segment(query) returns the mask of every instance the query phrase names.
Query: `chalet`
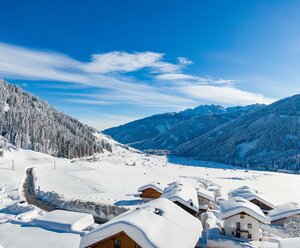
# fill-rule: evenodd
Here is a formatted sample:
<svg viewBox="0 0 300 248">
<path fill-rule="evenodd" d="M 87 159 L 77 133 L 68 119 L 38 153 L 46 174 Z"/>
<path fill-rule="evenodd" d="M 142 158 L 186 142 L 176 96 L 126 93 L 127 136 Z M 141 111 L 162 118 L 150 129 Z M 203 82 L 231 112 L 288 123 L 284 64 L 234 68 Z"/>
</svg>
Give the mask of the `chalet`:
<svg viewBox="0 0 300 248">
<path fill-rule="evenodd" d="M 130 210 L 107 222 L 99 227 L 88 233 L 81 238 L 80 248 L 106 248 L 111 247 L 120 248 L 137 248 L 141 247 L 154 248 L 160 247 L 161 248 L 177 247 L 184 248 L 194 248 L 201 236 L 202 230 L 202 224 L 198 219 L 192 216 L 172 202 L 164 198 L 160 198 L 149 202 L 133 210 Z"/>
<path fill-rule="evenodd" d="M 278 206 L 274 209 L 269 212 L 268 216 L 271 223 L 271 224 L 278 225 L 284 225 L 284 224 L 288 218 L 294 216 L 299 216 L 300 218 L 300 204 L 295 202 L 288 202 L 290 203 L 283 204 Z"/>
<path fill-rule="evenodd" d="M 267 219 L 264 214 L 258 206 L 243 198 L 239 197 L 234 197 L 226 201 L 221 202 L 220 207 L 220 216 L 223 221 L 223 227 L 225 235 L 234 237 L 238 238 L 242 238 L 254 240 L 261 240 L 261 233 L 260 226 L 268 223 Z"/>
<path fill-rule="evenodd" d="M 241 187 L 236 189 L 230 192 L 229 195 L 230 198 L 235 197 L 240 197 L 245 199 L 253 203 L 259 207 L 260 207 L 262 211 L 266 214 L 275 207 L 270 201 L 259 192 L 247 186 L 243 186 Z"/>
<path fill-rule="evenodd" d="M 182 183 L 178 181 L 173 183 L 169 184 L 169 186 L 165 188 L 163 193 L 160 197 L 166 198 L 170 200 L 188 212 L 194 216 L 198 215 L 199 209 L 199 205 L 198 201 L 197 192 L 195 188 L 190 185 Z"/>
<path fill-rule="evenodd" d="M 153 182 L 155 183 L 150 183 L 143 186 L 138 189 L 138 192 L 140 192 L 140 196 L 141 198 L 146 200 L 150 199 L 156 199 L 160 197 L 164 189 L 164 185 L 159 182 Z"/>
<path fill-rule="evenodd" d="M 213 192 L 207 190 L 201 187 L 200 187 L 195 190 L 197 190 L 197 194 L 199 206 L 199 212 L 204 212 L 208 209 L 212 209 L 214 204 L 214 196 Z"/>
</svg>

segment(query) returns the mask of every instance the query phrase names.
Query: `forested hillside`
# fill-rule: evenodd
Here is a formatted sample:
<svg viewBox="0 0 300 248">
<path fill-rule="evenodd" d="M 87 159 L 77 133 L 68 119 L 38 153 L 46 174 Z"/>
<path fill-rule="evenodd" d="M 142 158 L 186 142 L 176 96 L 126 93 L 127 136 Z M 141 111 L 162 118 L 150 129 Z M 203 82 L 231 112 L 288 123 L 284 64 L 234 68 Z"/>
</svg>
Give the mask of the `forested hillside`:
<svg viewBox="0 0 300 248">
<path fill-rule="evenodd" d="M 151 116 L 147 118 L 131 122 L 121 126 L 104 130 L 104 133 L 110 135 L 119 142 L 124 143 L 141 150 L 154 149 L 163 149 L 172 150 L 184 143 L 192 140 L 202 135 L 212 129 L 220 125 L 239 117 L 243 115 L 261 108 L 264 105 L 256 104 L 242 107 L 234 107 L 224 108 L 218 105 L 201 105 L 193 109 L 189 109 L 176 113 L 168 113 Z"/>
<path fill-rule="evenodd" d="M 278 101 L 257 111 L 251 113 L 215 128 L 198 138 L 182 145 L 174 152 L 177 155 L 191 157 L 199 159 L 208 160 L 241 165 L 264 169 L 272 170 L 285 169 L 298 171 L 300 166 L 300 94 Z"/>
<path fill-rule="evenodd" d="M 19 148 L 23 148 L 45 153 L 59 157 L 73 158 L 91 155 L 97 152 L 102 152 L 103 149 L 112 150 L 108 141 L 96 139 L 93 134 L 95 130 L 64 114 L 56 110 L 47 103 L 32 95 L 24 91 L 19 87 L 0 80 L 0 134 L 12 142 Z"/>
</svg>

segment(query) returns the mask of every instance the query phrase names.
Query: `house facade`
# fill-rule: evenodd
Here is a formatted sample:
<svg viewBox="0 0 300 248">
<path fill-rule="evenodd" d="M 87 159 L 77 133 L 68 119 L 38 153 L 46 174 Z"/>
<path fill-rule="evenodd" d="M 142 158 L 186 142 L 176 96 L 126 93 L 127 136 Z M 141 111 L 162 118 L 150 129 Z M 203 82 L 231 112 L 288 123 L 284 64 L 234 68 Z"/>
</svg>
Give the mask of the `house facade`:
<svg viewBox="0 0 300 248">
<path fill-rule="evenodd" d="M 197 194 L 199 206 L 199 213 L 201 214 L 203 212 L 207 211 L 207 209 L 212 209 L 214 205 L 214 196 L 213 192 L 207 190 L 203 188 L 197 188 Z"/>
<path fill-rule="evenodd" d="M 145 200 L 149 200 L 156 199 L 160 197 L 164 189 L 164 186 L 160 183 L 158 182 L 154 182 L 156 183 L 151 183 L 144 185 L 138 189 L 138 192 L 140 192 L 140 197 Z"/>
<path fill-rule="evenodd" d="M 242 238 L 254 240 L 259 240 L 260 238 L 260 222 L 251 216 L 243 212 L 236 214 L 227 218 L 223 220 L 223 224 L 224 230 L 226 236 L 232 236 L 238 238 Z"/>
<path fill-rule="evenodd" d="M 223 221 L 223 225 L 224 235 L 239 238 L 254 240 L 261 240 L 261 231 L 260 226 L 268 223 L 267 219 L 259 207 L 247 200 L 239 197 L 235 197 L 221 203 L 220 206 L 220 216 Z"/>
<path fill-rule="evenodd" d="M 122 247 L 129 248 L 140 248 L 142 247 L 138 244 L 124 232 L 123 231 L 118 233 L 100 241 L 90 245 L 89 248 L 109 248 L 107 247 L 114 248 L 124 248 Z"/>
</svg>

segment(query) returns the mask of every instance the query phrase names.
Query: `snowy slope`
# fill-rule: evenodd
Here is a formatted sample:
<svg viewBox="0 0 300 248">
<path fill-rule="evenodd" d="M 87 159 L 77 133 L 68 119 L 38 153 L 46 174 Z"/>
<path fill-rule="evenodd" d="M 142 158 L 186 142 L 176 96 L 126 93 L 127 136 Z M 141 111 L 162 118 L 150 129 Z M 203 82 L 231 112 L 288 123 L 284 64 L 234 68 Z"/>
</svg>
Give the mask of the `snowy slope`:
<svg viewBox="0 0 300 248">
<path fill-rule="evenodd" d="M 69 158 L 80 157 L 93 154 L 97 152 L 101 152 L 105 149 L 110 149 L 109 143 L 99 142 L 96 140 L 93 134 L 95 130 L 81 123 L 77 120 L 58 111 L 44 101 L 23 90 L 18 86 L 10 84 L 0 79 L 0 134 L 9 140 L 19 148 L 30 149 L 36 151 L 45 153 L 59 157 L 65 157 Z"/>
<path fill-rule="evenodd" d="M 36 227 L 24 227 L 17 221 L 8 221 L 9 218 L 17 219 L 13 215 L 8 218 L 7 207 L 16 202 L 17 191 L 21 194 L 21 187 L 27 167 L 33 166 L 36 179 L 36 187 L 45 192 L 59 194 L 67 201 L 77 199 L 77 200 L 104 203 L 130 208 L 143 203 L 137 193 L 138 188 L 148 182 L 158 181 L 165 184 L 179 180 L 190 183 L 196 187 L 200 187 L 204 185 L 209 185 L 209 190 L 221 190 L 222 198 L 227 198 L 228 192 L 238 187 L 246 185 L 260 191 L 276 205 L 291 201 L 300 201 L 300 196 L 298 192 L 300 184 L 298 175 L 283 174 L 270 172 L 247 171 L 236 169 L 232 166 L 215 163 L 204 162 L 183 158 L 146 155 L 111 140 L 99 133 L 98 138 L 108 139 L 112 145 L 112 152 L 106 151 L 95 156 L 74 160 L 55 158 L 48 155 L 27 150 L 14 150 L 6 151 L 4 158 L 0 158 L 0 186 L 1 190 L 0 221 L 5 222 L 0 225 L 0 243 L 6 247 L 15 247 L 24 243 L 23 247 L 40 247 L 43 242 L 49 241 L 45 247 L 52 247 L 54 241 L 62 247 L 79 247 L 79 237 L 72 233 L 66 233 L 62 234 Z M 11 170 L 12 160 L 15 164 L 15 170 Z M 31 243 L 33 238 L 37 239 L 35 243 Z M 54 160 L 56 164 L 54 171 Z"/>
<path fill-rule="evenodd" d="M 273 170 L 283 169 L 299 171 L 299 164 L 297 164 L 297 157 L 300 152 L 300 94 L 284 99 L 274 103 L 261 109 L 219 126 L 198 138 L 190 142 L 185 143 L 175 151 L 175 154 L 200 159 L 214 161 L 219 161 L 232 164 L 250 164 L 250 167 Z"/>
</svg>

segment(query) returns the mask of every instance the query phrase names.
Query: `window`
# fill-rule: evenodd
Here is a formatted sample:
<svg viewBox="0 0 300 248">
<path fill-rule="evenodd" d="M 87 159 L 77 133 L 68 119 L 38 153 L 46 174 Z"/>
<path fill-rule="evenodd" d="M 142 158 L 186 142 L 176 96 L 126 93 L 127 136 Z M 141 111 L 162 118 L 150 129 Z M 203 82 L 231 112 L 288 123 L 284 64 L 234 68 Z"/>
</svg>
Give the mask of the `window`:
<svg viewBox="0 0 300 248">
<path fill-rule="evenodd" d="M 251 239 L 252 237 L 252 236 L 249 232 L 248 234 L 248 239 Z"/>
<path fill-rule="evenodd" d="M 231 234 L 234 236 L 234 232 L 233 230 Z"/>
<path fill-rule="evenodd" d="M 252 228 L 252 224 L 250 223 L 247 224 L 248 228 Z"/>
<path fill-rule="evenodd" d="M 114 248 L 121 248 L 121 240 L 117 239 L 114 241 Z"/>
<path fill-rule="evenodd" d="M 245 216 L 241 214 L 240 217 L 242 219 L 246 218 L 245 217 Z"/>
<path fill-rule="evenodd" d="M 241 226 L 241 223 L 240 222 L 236 222 L 236 229 L 239 230 L 240 230 Z"/>
</svg>

